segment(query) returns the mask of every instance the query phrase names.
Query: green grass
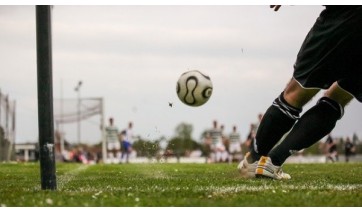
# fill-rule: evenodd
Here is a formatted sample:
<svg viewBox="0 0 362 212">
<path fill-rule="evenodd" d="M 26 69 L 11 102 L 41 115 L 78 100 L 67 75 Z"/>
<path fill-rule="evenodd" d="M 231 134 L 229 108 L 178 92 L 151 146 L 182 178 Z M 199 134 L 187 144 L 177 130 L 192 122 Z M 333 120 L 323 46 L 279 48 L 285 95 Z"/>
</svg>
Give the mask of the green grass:
<svg viewBox="0 0 362 212">
<path fill-rule="evenodd" d="M 41 190 L 40 185 L 40 172 L 38 163 L 6 164 L 0 164 L 0 206 L 48 206 L 138 206 L 142 207 L 147 206 L 201 206 L 205 207 L 212 206 L 269 206 L 362 206 L 362 163 L 310 164 L 286 164 L 283 169 L 292 175 L 292 179 L 288 181 L 278 181 L 266 179 L 244 179 L 239 176 L 235 164 L 167 164 L 163 163 L 155 164 L 92 165 L 70 164 L 61 163 L 56 165 L 57 174 L 57 191 Z"/>
</svg>

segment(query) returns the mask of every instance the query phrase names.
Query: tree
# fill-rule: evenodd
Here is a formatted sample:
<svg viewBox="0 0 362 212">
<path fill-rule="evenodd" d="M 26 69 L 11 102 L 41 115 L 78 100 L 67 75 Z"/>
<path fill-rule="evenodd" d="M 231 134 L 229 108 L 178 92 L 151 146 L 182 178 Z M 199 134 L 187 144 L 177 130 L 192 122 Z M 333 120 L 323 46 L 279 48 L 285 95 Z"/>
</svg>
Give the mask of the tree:
<svg viewBox="0 0 362 212">
<path fill-rule="evenodd" d="M 190 124 L 184 123 L 182 123 L 178 125 L 175 130 L 176 132 L 176 137 L 182 140 L 191 140 L 191 135 L 193 130 L 193 126 Z"/>
<path fill-rule="evenodd" d="M 182 123 L 177 126 L 175 130 L 176 134 L 169 142 L 167 146 L 167 149 L 172 151 L 176 157 L 184 156 L 188 153 L 194 150 L 199 149 L 200 149 L 200 144 L 199 144 L 194 140 L 193 140 L 191 135 L 193 130 L 193 126 L 190 124 L 184 123 Z"/>
<path fill-rule="evenodd" d="M 133 143 L 132 148 L 137 152 L 137 156 L 145 157 L 150 158 L 155 157 L 156 155 L 159 151 L 160 150 L 159 141 L 157 140 L 153 142 L 152 141 L 144 140 L 140 138 L 140 139 Z"/>
</svg>

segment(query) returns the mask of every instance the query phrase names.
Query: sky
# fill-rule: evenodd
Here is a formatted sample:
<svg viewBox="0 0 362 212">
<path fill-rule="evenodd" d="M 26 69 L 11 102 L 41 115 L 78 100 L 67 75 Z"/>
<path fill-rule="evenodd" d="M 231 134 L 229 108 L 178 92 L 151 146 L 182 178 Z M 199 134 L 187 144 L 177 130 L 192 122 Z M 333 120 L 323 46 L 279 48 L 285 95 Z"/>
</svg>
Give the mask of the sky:
<svg viewBox="0 0 362 212">
<path fill-rule="evenodd" d="M 301 44 L 323 7 L 315 5 L 306 5 L 284 6 L 276 13 L 266 5 L 116 5 L 110 6 L 92 5 L 55 5 L 52 10 L 53 95 L 54 99 L 66 98 L 76 100 L 79 94 L 81 98 L 103 98 L 105 125 L 109 117 L 113 117 L 116 125 L 120 130 L 126 128 L 129 121 L 134 123 L 133 133 L 147 139 L 156 139 L 162 136 L 169 138 L 175 136 L 175 129 L 181 122 L 193 125 L 193 138 L 198 141 L 202 132 L 212 127 L 213 119 L 225 126 L 225 134 L 231 133 L 233 124 L 237 126 L 242 138 L 246 138 L 250 123 L 257 122 L 257 115 L 264 112 L 284 88 L 292 75 L 293 65 Z M 16 102 L 16 143 L 36 142 L 38 137 L 37 80 L 36 53 L 35 8 L 31 5 L 0 5 L 0 90 Z M 176 94 L 176 83 L 179 76 L 187 70 L 198 70 L 210 76 L 214 87 L 212 96 L 206 104 L 198 107 L 191 107 L 181 103 Z M 344 117 L 332 132 L 334 136 L 352 136 L 354 132 L 362 138 L 362 127 L 360 123 L 362 116 L 362 105 L 355 100 L 346 109 Z M 81 122 L 81 143 L 98 143 L 102 136 L 99 129 L 101 117 L 95 116 Z M 77 124 L 66 124 L 59 127 L 64 131 L 66 140 L 77 143 Z M 323 90 L 304 108 L 303 113 L 312 106 L 323 93 Z M 74 89 L 79 81 L 83 81 L 78 94 Z M 173 107 L 169 107 L 169 102 L 173 102 Z"/>
</svg>

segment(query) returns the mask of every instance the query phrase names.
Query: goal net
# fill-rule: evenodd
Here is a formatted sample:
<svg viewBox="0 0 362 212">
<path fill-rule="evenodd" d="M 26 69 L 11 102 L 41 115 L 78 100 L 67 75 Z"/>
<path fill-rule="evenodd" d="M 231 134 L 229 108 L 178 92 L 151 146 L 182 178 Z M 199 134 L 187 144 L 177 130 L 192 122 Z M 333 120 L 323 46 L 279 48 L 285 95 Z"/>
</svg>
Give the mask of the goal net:
<svg viewBox="0 0 362 212">
<path fill-rule="evenodd" d="M 73 123 L 84 120 L 96 115 L 102 115 L 103 111 L 102 110 L 102 98 L 83 98 L 79 100 L 77 99 L 54 99 L 54 119 L 57 124 L 62 124 Z"/>
<path fill-rule="evenodd" d="M 75 124 L 73 123 L 79 124 L 86 120 L 91 118 L 95 116 L 99 116 L 99 121 L 97 129 L 98 129 L 100 134 L 102 145 L 102 156 L 104 161 L 106 148 L 105 143 L 104 121 L 103 98 L 91 98 L 71 99 L 67 99 L 61 98 L 63 99 L 54 99 L 53 105 L 54 111 L 53 110 L 54 116 L 54 120 L 56 127 L 56 132 L 60 135 L 59 142 L 59 149 L 60 153 L 63 153 L 65 149 L 64 144 L 64 133 L 61 126 L 67 124 Z"/>
</svg>

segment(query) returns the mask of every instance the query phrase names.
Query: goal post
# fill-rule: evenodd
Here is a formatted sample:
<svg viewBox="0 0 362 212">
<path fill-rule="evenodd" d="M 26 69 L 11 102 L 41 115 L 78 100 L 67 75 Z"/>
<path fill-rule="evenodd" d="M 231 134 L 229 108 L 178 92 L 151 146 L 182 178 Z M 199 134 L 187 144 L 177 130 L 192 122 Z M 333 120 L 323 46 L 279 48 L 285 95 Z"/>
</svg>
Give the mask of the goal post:
<svg viewBox="0 0 362 212">
<path fill-rule="evenodd" d="M 52 50 L 51 27 L 51 6 L 47 5 L 37 6 L 36 7 L 36 41 L 37 63 L 37 79 L 38 101 L 38 119 L 39 141 L 40 165 L 41 189 L 46 190 L 56 190 L 57 187 L 56 180 L 54 145 L 54 130 L 53 107 L 53 102 L 52 63 Z"/>
</svg>

